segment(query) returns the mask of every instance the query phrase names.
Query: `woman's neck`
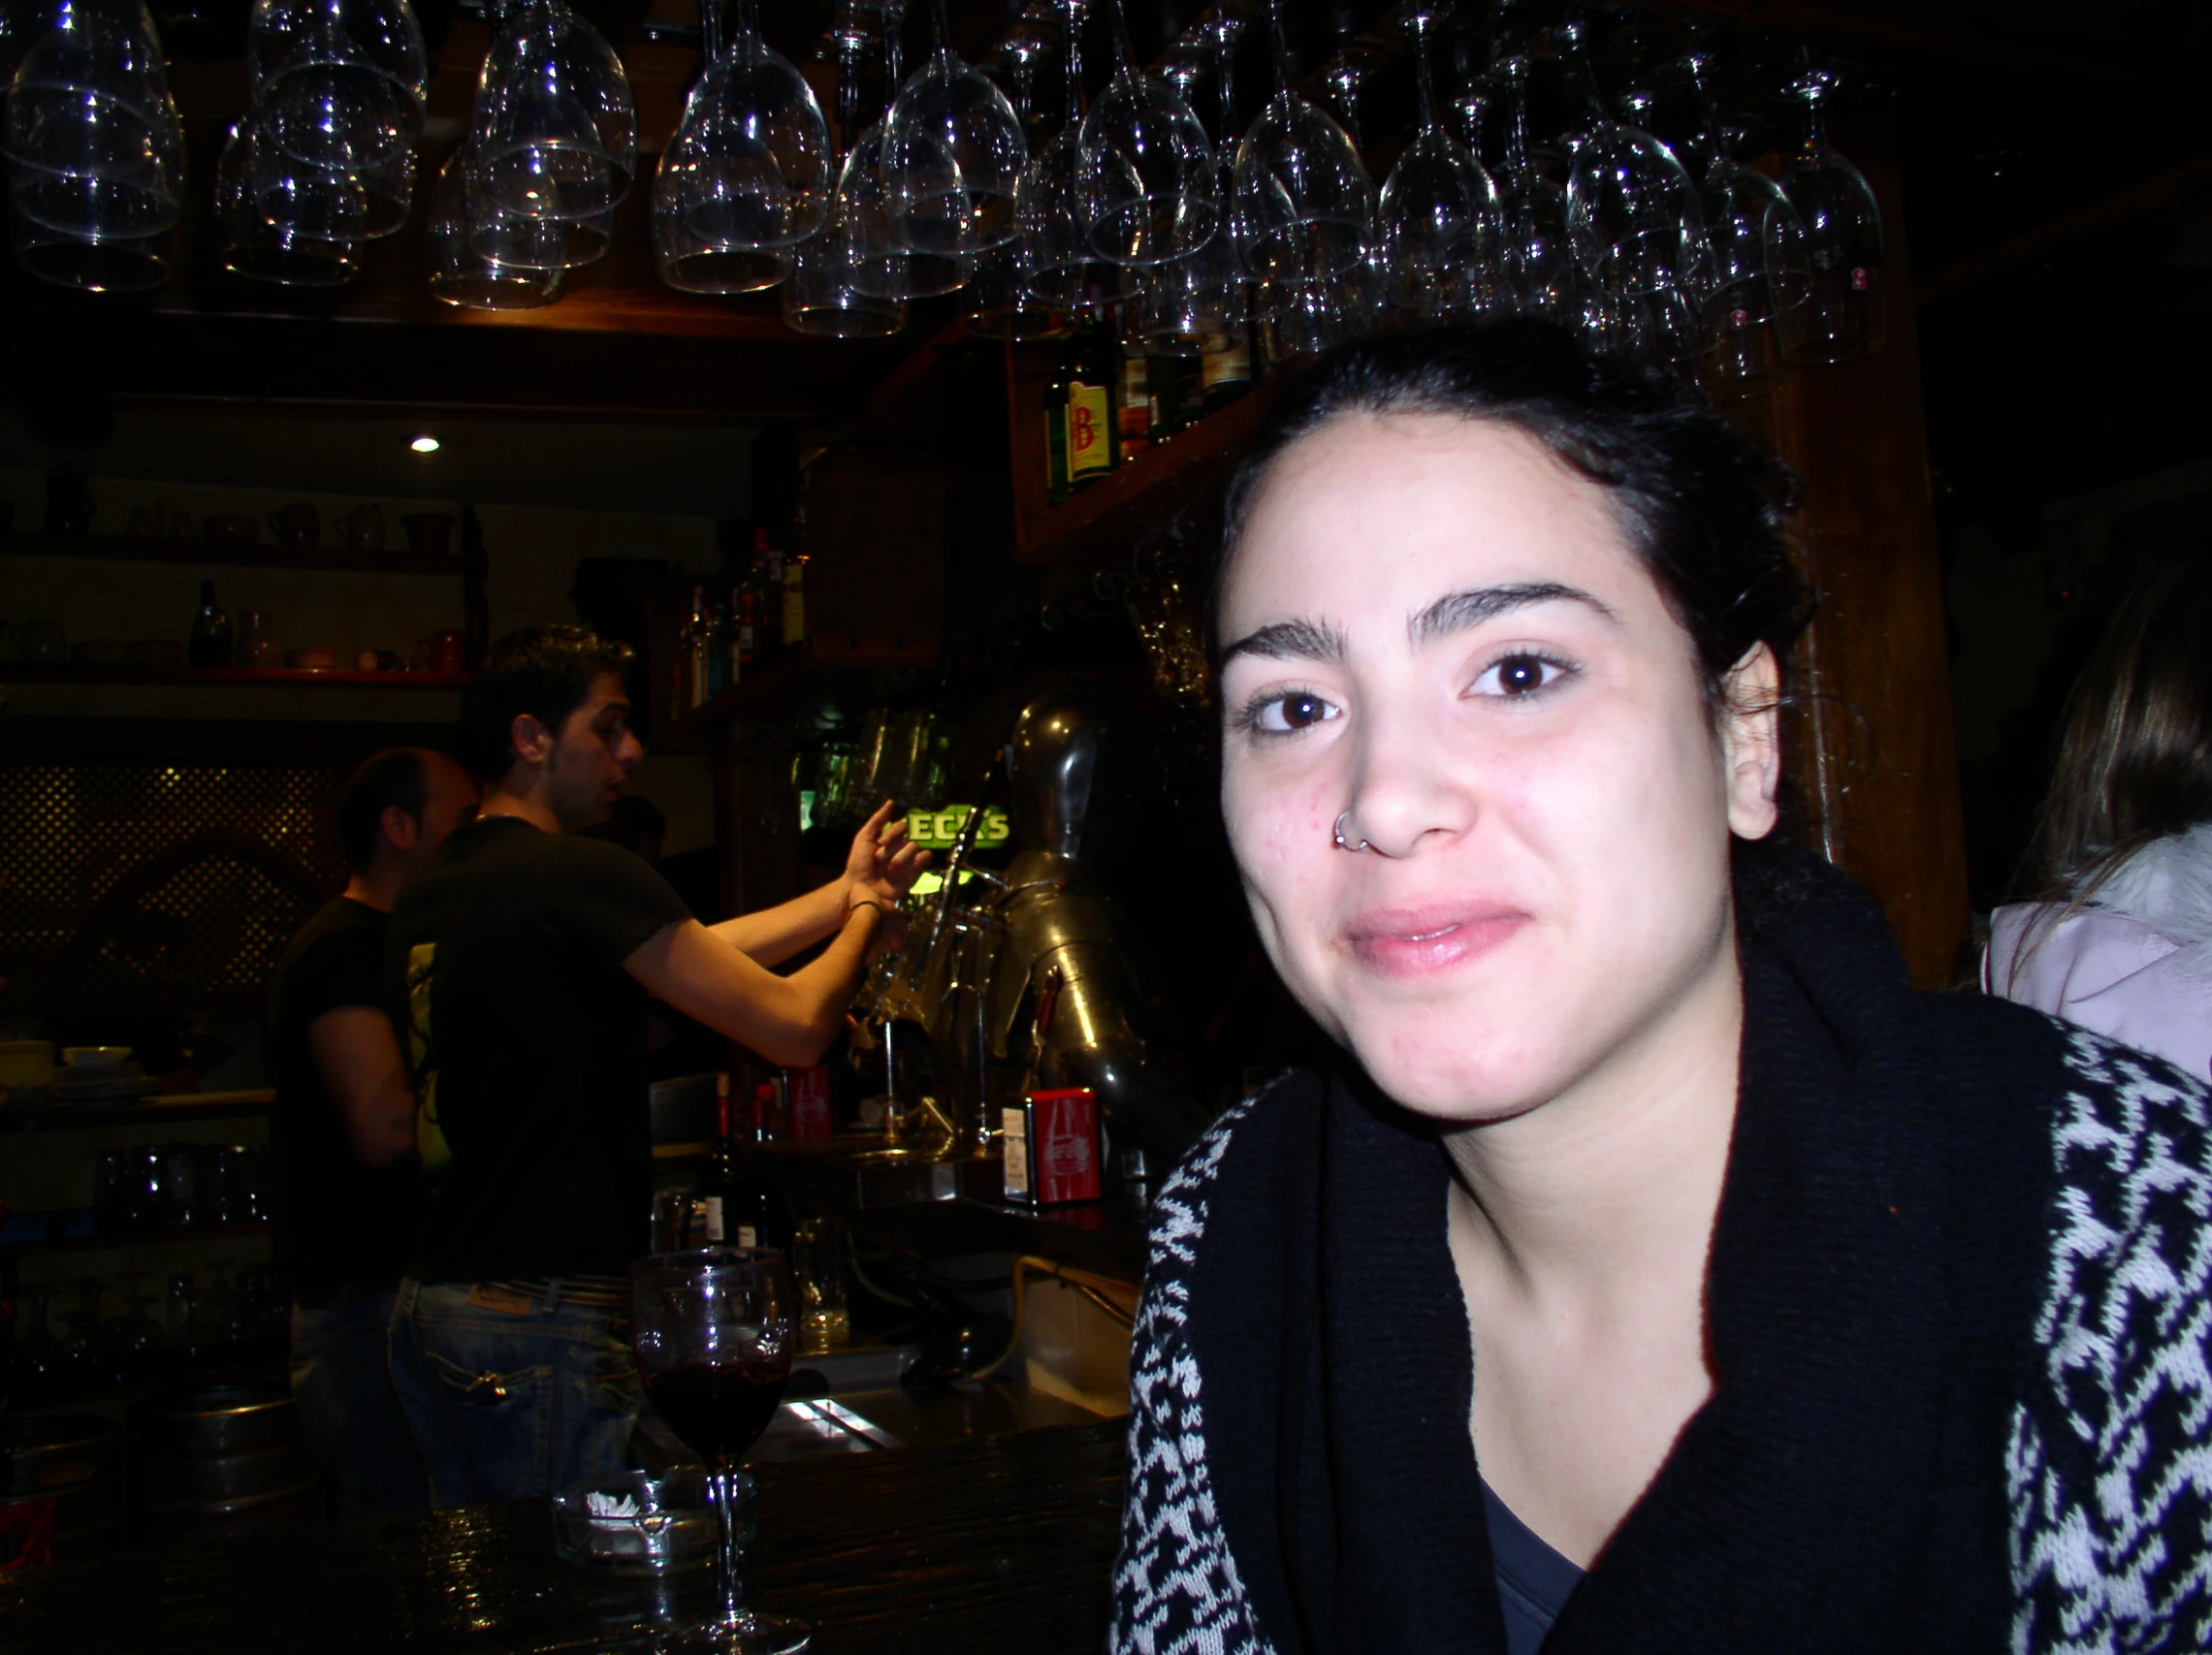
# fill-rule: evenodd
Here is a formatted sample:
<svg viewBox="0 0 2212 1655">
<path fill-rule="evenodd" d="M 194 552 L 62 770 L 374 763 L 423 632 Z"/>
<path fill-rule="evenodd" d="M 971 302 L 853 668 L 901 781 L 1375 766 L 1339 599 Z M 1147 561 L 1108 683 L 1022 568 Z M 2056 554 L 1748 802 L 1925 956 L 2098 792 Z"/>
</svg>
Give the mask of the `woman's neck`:
<svg viewBox="0 0 2212 1655">
<path fill-rule="evenodd" d="M 1530 1308 L 1601 1320 L 1652 1301 L 1652 1288 L 1672 1282 L 1676 1299 L 1692 1277 L 1700 1288 L 1725 1173 L 1736 1109 L 1742 1020 L 1741 971 L 1730 947 L 1657 1024 L 1619 1049 L 1607 1065 L 1541 1106 L 1511 1119 L 1462 1130 L 1446 1141 L 1457 1177 L 1455 1223 L 1483 1280 L 1469 1283 Z"/>
</svg>

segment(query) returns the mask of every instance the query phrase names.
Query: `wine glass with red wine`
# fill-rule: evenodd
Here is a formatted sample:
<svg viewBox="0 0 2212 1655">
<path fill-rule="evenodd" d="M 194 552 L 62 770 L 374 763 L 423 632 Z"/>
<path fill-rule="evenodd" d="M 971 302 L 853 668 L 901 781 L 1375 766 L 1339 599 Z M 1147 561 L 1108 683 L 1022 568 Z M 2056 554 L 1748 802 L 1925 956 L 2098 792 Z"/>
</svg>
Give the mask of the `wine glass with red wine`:
<svg viewBox="0 0 2212 1655">
<path fill-rule="evenodd" d="M 738 1463 L 766 1429 L 777 1410 L 790 1370 L 797 1320 L 789 1260 L 780 1250 L 720 1247 L 648 1256 L 632 1266 L 633 1342 L 638 1365 L 649 1399 L 680 1438 L 706 1460 L 721 1530 L 719 1613 L 687 1635 L 678 1647 L 743 1655 L 790 1655 L 807 1647 L 808 1631 L 800 1625 L 759 1614 L 745 1603 L 736 1561 L 751 1528 L 752 1488 Z"/>
</svg>

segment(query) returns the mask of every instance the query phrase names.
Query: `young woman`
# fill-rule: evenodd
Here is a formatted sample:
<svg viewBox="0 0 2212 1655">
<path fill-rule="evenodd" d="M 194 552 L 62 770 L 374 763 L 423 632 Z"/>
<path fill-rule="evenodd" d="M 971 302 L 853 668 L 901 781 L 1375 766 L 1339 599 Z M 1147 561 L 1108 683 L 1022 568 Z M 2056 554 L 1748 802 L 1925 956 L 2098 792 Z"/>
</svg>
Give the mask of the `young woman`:
<svg viewBox="0 0 2212 1655">
<path fill-rule="evenodd" d="M 2034 896 L 1995 912 L 1983 987 L 2165 1058 L 2203 1080 L 2212 1074 L 2212 565 L 2193 555 L 2156 572 L 2123 601 L 2070 694 L 2058 764 L 2028 856 L 2024 883 Z"/>
<path fill-rule="evenodd" d="M 1585 356 L 1559 331 L 1522 323 L 1354 346 L 1283 389 L 1231 491 L 1213 615 L 1224 719 L 1223 809 L 1256 925 L 1282 978 L 1345 1052 L 1334 1071 L 1290 1077 L 1220 1120 L 1160 1194 L 1133 1359 L 1131 1465 L 1112 1641 L 1116 1651 L 1731 1652 L 2201 1649 L 2211 1634 L 2206 1095 L 2173 1070 L 1998 1000 L 1915 995 L 1876 908 L 1824 862 L 1763 841 L 1775 824 L 1784 664 L 1808 605 L 1778 535 L 1774 471 L 1675 388 Z"/>
</svg>

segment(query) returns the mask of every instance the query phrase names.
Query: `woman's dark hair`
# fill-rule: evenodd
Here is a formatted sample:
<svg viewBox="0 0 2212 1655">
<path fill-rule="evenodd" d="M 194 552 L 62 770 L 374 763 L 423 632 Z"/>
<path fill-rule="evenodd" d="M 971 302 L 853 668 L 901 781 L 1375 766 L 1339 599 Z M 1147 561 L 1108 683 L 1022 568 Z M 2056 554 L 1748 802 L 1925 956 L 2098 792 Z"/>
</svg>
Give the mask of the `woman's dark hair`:
<svg viewBox="0 0 2212 1655">
<path fill-rule="evenodd" d="M 2087 900 L 2133 849 L 2212 818 L 2212 564 L 2200 554 L 2158 567 L 2126 596 L 2100 637 L 2067 699 L 2056 767 L 2022 866 L 2019 884 L 2028 896 L 2071 911 Z M 2018 952 L 2022 964 L 2043 938 L 2036 935 Z"/>
<path fill-rule="evenodd" d="M 1217 595 L 1256 496 L 1284 452 L 1340 417 L 1359 415 L 1434 414 L 1500 423 L 1522 432 L 1605 493 L 1628 538 L 1697 648 L 1708 703 L 1717 707 L 1727 674 L 1756 642 L 1768 643 L 1786 675 L 1790 646 L 1811 616 L 1813 595 L 1788 555 L 1782 527 L 1792 479 L 1781 465 L 1742 439 L 1679 382 L 1585 350 L 1568 332 L 1550 323 L 1524 318 L 1477 327 L 1392 335 L 1337 349 L 1282 386 L 1229 486 L 1212 591 Z"/>
<path fill-rule="evenodd" d="M 370 756 L 352 774 L 343 786 L 337 809 L 339 845 L 350 870 L 366 873 L 375 858 L 384 811 L 395 807 L 419 823 L 428 803 L 428 775 L 424 750 L 394 747 Z"/>
<path fill-rule="evenodd" d="M 493 644 L 464 693 L 461 721 L 462 761 L 486 785 L 502 781 L 516 760 L 510 730 L 516 716 L 531 715 L 549 732 L 558 733 L 570 714 L 588 698 L 594 681 L 603 673 L 621 674 L 634 653 L 626 643 L 601 639 L 582 627 L 560 625 L 525 628 L 506 635 Z"/>
</svg>

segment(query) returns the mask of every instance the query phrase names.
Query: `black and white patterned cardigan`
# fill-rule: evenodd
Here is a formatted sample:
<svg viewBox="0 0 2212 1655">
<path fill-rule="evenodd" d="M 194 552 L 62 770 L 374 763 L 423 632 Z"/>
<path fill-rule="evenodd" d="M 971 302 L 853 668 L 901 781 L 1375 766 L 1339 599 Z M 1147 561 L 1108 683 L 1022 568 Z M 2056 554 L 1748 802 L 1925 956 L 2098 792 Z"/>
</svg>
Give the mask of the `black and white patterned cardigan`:
<svg viewBox="0 0 2212 1655">
<path fill-rule="evenodd" d="M 2033 1332 L 2040 1358 L 2014 1410 L 2006 1466 L 2016 1655 L 2109 1655 L 2212 1650 L 2212 1113 L 2205 1090 L 2165 1064 L 2085 1032 L 2065 1030 L 2066 1084 L 2054 1122 L 2054 1196 L 2049 1210 L 2049 1270 Z M 1157 1197 L 1146 1286 L 1133 1340 L 1129 1476 L 1110 1644 L 1116 1655 L 1273 1655 L 1223 1531 L 1208 1471 L 1208 1411 L 1215 1406 L 1186 1335 L 1190 1278 L 1206 1228 L 1209 1194 L 1229 1146 L 1265 1093 L 1219 1119 Z"/>
</svg>

